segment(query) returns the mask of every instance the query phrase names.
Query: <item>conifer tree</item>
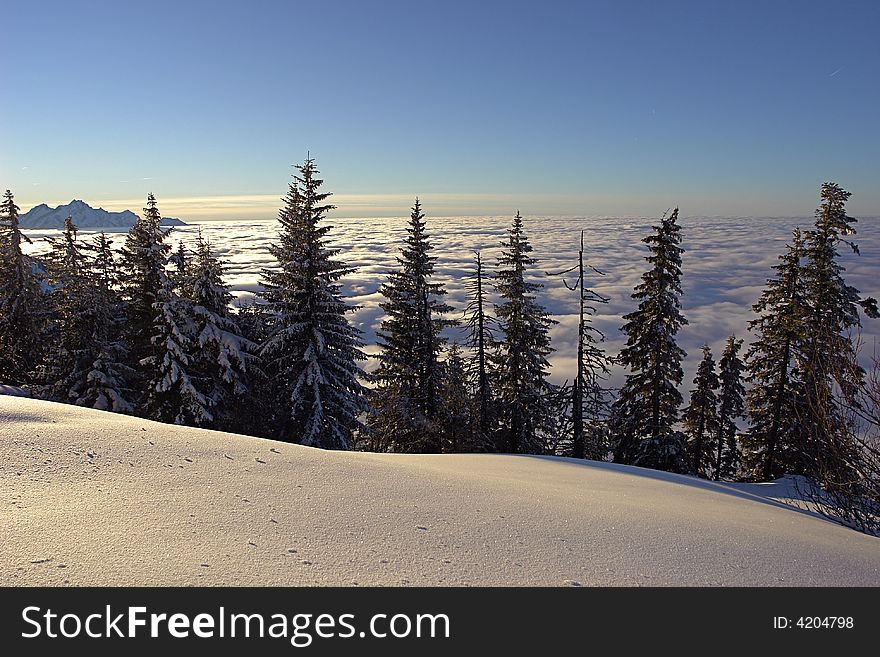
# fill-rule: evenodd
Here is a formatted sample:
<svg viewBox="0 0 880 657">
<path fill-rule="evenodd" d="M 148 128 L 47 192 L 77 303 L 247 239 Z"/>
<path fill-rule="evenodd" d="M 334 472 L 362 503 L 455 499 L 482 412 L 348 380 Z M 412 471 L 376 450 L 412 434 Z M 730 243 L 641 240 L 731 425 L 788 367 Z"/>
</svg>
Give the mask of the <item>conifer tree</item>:
<svg viewBox="0 0 880 657">
<path fill-rule="evenodd" d="M 320 191 L 322 183 L 313 159 L 308 157 L 291 184 L 279 217 L 281 228 L 278 243 L 271 246 L 270 251 L 278 263 L 278 270 L 264 270 L 262 295 L 273 320 L 268 335 L 260 350 L 272 395 L 272 419 L 278 439 L 324 448 L 349 449 L 357 432 L 364 429 L 359 416 L 367 411 L 366 390 L 359 379 L 365 375 L 358 362 L 366 359 L 357 329 L 346 318 L 355 308 L 347 304 L 342 296 L 340 279 L 354 271 L 336 258 L 338 251 L 327 247 L 326 240 L 330 227 L 322 224 L 333 206 L 326 202 L 330 195 Z"/>
<path fill-rule="evenodd" d="M 542 453 L 544 449 L 543 433 L 549 422 L 551 387 L 547 380 L 548 366 L 547 356 L 552 352 L 548 331 L 554 321 L 536 299 L 535 293 L 544 286 L 527 280 L 528 271 L 536 265 L 536 260 L 530 255 L 533 249 L 523 230 L 522 217 L 518 210 L 510 228 L 499 259 L 495 286 L 501 301 L 495 308 L 503 337 L 499 344 L 497 381 L 496 385 L 500 411 L 499 447 L 509 453 Z"/>
<path fill-rule="evenodd" d="M 183 239 L 178 242 L 177 248 L 169 258 L 169 263 L 172 267 L 171 277 L 173 285 L 179 294 L 184 297 L 190 298 L 192 292 L 187 288 L 189 281 L 189 275 L 190 256 Z M 198 233 L 201 234 L 201 228 Z"/>
<path fill-rule="evenodd" d="M 160 317 L 160 311 L 156 303 L 169 300 L 161 295 L 171 291 L 171 286 L 166 271 L 170 247 L 165 241 L 171 231 L 161 229 L 161 216 L 153 193 L 148 196 L 144 213 L 130 230 L 121 251 L 120 281 L 122 294 L 127 310 L 126 338 L 132 367 L 139 370 L 141 360 L 154 355 L 152 340 L 155 326 Z"/>
<path fill-rule="evenodd" d="M 495 440 L 495 431 L 497 427 L 497 412 L 491 382 L 492 350 L 496 344 L 492 328 L 496 324 L 496 320 L 488 314 L 488 287 L 480 252 L 476 250 L 474 275 L 467 282 L 468 301 L 465 311 L 465 325 L 467 333 L 467 345 L 471 351 L 471 355 L 466 364 L 472 395 L 474 400 L 472 417 L 473 447 L 475 451 L 497 451 Z"/>
<path fill-rule="evenodd" d="M 89 262 L 92 310 L 90 314 L 93 321 L 90 343 L 91 351 L 82 368 L 71 375 L 68 395 L 77 405 L 115 412 L 128 413 L 134 412 L 136 396 L 129 383 L 136 380 L 136 373 L 128 364 L 128 352 L 123 337 L 125 322 L 125 307 L 116 289 L 118 276 L 111 242 L 103 232 L 93 238 L 90 249 L 92 256 Z"/>
<path fill-rule="evenodd" d="M 374 414 L 371 418 L 370 426 L 378 443 L 388 445 L 395 451 L 416 452 L 438 452 L 442 449 L 441 433 L 437 424 L 439 416 L 439 395 L 442 382 L 439 354 L 444 342 L 440 332 L 452 323 L 443 316 L 452 309 L 442 301 L 445 291 L 441 284 L 431 282 L 436 258 L 430 253 L 433 248 L 425 231 L 425 222 L 420 203 L 416 198 L 410 217 L 405 242 L 398 260 L 399 269 L 391 273 L 381 292 L 385 299 L 380 305 L 385 314 L 378 336 L 380 346 L 379 365 L 374 375 L 378 384 L 373 400 Z M 407 408 L 406 414 L 399 413 L 400 408 Z"/>
<path fill-rule="evenodd" d="M 42 356 L 42 335 L 46 330 L 49 317 L 49 310 L 31 259 L 23 254 L 21 243 L 31 240 L 21 232 L 19 224 L 19 209 L 10 190 L 6 190 L 0 206 L 0 382 L 16 385 L 25 384 L 34 381 L 34 370 Z"/>
<path fill-rule="evenodd" d="M 718 403 L 716 392 L 719 386 L 719 381 L 714 360 L 709 345 L 703 345 L 703 357 L 698 367 L 694 380 L 694 387 L 690 394 L 690 402 L 683 415 L 683 422 L 689 441 L 688 446 L 691 465 L 694 473 L 706 479 L 712 471 L 711 466 L 714 462 L 715 441 L 717 440 L 720 426 L 717 407 Z"/>
<path fill-rule="evenodd" d="M 208 426 L 213 422 L 212 401 L 199 389 L 206 387 L 202 373 L 198 371 L 197 352 L 198 339 L 192 302 L 177 295 L 168 276 L 164 276 L 154 306 L 156 313 L 151 340 L 152 353 L 142 360 L 147 376 L 147 391 L 145 410 L 148 417 L 162 422 L 193 426 Z"/>
<path fill-rule="evenodd" d="M 741 456 L 737 438 L 737 420 L 744 416 L 744 396 L 745 392 L 742 382 L 742 374 L 745 366 L 738 354 L 743 342 L 730 335 L 720 361 L 720 395 L 718 407 L 718 429 L 715 447 L 714 479 L 731 478 L 736 474 L 740 466 Z"/>
<path fill-rule="evenodd" d="M 805 398 L 804 419 L 806 460 L 808 468 L 806 473 L 821 480 L 826 478 L 846 480 L 852 475 L 847 470 L 852 459 L 848 453 L 857 449 L 845 425 L 846 421 L 840 409 L 841 402 L 851 400 L 863 377 L 851 332 L 860 326 L 859 307 L 863 307 L 870 316 L 877 316 L 876 300 L 871 299 L 861 300 L 858 290 L 845 282 L 839 251 L 841 243 L 847 244 L 857 253 L 857 246 L 847 238 L 855 233 L 856 220 L 846 214 L 846 203 L 851 194 L 834 183 L 823 183 L 821 191 L 821 205 L 816 211 L 815 227 L 805 234 L 802 270 L 804 293 L 808 302 L 802 351 L 801 371 Z"/>
<path fill-rule="evenodd" d="M 97 319 L 96 292 L 90 264 L 90 245 L 79 240 L 77 236 L 78 230 L 71 218 L 67 216 L 63 232 L 60 237 L 47 237 L 50 249 L 46 257 L 46 279 L 50 289 L 49 299 L 53 313 L 53 336 L 41 369 L 45 396 L 60 401 L 69 401 L 72 374 L 82 371 L 93 358 L 96 346 L 94 333 Z"/>
<path fill-rule="evenodd" d="M 571 447 L 566 456 L 604 461 L 608 451 L 607 418 L 609 408 L 608 391 L 602 383 L 609 375 L 611 362 L 601 345 L 605 338 L 604 334 L 593 325 L 591 317 L 597 312 L 595 304 L 607 304 L 610 300 L 586 285 L 586 269 L 602 277 L 604 273 L 584 263 L 584 231 L 581 231 L 577 265 L 567 270 L 550 275 L 564 276 L 577 271 L 577 279 L 571 286 L 563 277 L 563 283 L 568 289 L 578 292 L 579 306 L 577 352 L 577 369 L 571 388 Z"/>
<path fill-rule="evenodd" d="M 806 466 L 802 444 L 804 433 L 802 423 L 804 398 L 798 356 L 805 339 L 805 325 L 808 309 L 801 271 L 804 244 L 800 231 L 795 229 L 791 243 L 774 268 L 775 276 L 769 280 L 753 310 L 759 317 L 749 323 L 749 330 L 756 336 L 747 354 L 747 380 L 751 385 L 746 398 L 750 426 L 743 440 L 743 466 L 749 477 L 767 480 L 789 473 L 804 473 Z"/>
<path fill-rule="evenodd" d="M 677 207 L 671 214 L 664 216 L 653 234 L 643 239 L 651 253 L 646 258 L 651 267 L 642 277 L 632 296 L 639 304 L 636 311 L 624 316 L 623 332 L 627 335 L 627 342 L 619 357 L 619 362 L 630 371 L 612 409 L 611 427 L 615 461 L 682 473 L 688 469 L 686 443 L 682 434 L 674 429 L 682 399 L 678 389 L 683 377 L 681 362 L 686 354 L 676 343 L 675 337 L 680 327 L 687 323 L 680 310 L 681 283 L 681 237 Z"/>
<path fill-rule="evenodd" d="M 141 412 L 148 417 L 163 422 L 202 427 L 211 421 L 210 402 L 198 389 L 194 381 L 197 376 L 194 366 L 195 339 L 192 303 L 177 294 L 168 271 L 170 246 L 165 241 L 171 231 L 161 229 L 161 216 L 155 197 L 150 193 L 143 214 L 129 232 L 122 250 L 121 285 L 128 312 L 126 331 L 127 345 L 133 370 L 137 373 L 138 381 L 133 385 L 143 386 L 144 396 L 139 405 Z"/>
<path fill-rule="evenodd" d="M 205 425 L 217 430 L 243 432 L 253 429 L 249 411 L 257 403 L 249 387 L 250 380 L 259 375 L 255 355 L 259 346 L 243 336 L 242 331 L 229 311 L 232 295 L 223 279 L 223 266 L 199 230 L 194 254 L 182 276 L 183 286 L 192 305 L 193 337 L 193 370 L 199 373 L 199 378 L 193 382 L 207 401 L 212 419 Z"/>
</svg>

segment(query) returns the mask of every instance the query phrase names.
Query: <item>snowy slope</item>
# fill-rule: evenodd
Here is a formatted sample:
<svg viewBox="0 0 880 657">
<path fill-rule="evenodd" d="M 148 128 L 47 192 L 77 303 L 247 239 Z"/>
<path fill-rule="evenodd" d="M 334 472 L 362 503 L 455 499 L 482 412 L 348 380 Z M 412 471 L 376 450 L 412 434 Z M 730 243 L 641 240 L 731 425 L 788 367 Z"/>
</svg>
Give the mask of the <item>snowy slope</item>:
<svg viewBox="0 0 880 657">
<path fill-rule="evenodd" d="M 778 485 L 737 487 L 628 467 L 545 458 L 496 455 L 386 455 L 327 452 L 272 441 L 172 426 L 37 400 L 0 396 L 0 585 L 184 585 L 312 585 L 880 585 L 880 542 L 774 500 L 788 492 Z"/>
<path fill-rule="evenodd" d="M 63 228 L 65 220 L 69 215 L 78 228 L 129 228 L 135 225 L 138 216 L 128 209 L 121 212 L 110 212 L 100 208 L 93 208 L 83 201 L 79 200 L 72 200 L 69 204 L 51 208 L 45 204 L 41 204 L 34 207 L 20 216 L 20 223 L 22 228 L 31 229 L 42 229 Z M 180 219 L 166 217 L 162 219 L 162 225 L 170 226 L 177 225 L 186 225 Z"/>
</svg>

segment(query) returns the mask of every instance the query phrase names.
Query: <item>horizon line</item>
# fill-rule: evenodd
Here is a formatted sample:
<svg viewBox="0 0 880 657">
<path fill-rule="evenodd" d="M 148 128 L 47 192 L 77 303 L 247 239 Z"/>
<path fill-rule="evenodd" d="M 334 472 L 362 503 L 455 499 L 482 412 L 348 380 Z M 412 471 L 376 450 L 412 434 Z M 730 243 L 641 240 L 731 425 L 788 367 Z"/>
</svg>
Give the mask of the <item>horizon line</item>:
<svg viewBox="0 0 880 657">
<path fill-rule="evenodd" d="M 647 211 L 645 207 L 675 206 L 643 198 L 631 204 L 640 208 L 624 212 L 611 210 L 608 206 L 617 206 L 610 195 L 539 193 L 522 194 L 502 193 L 430 193 L 334 193 L 328 200 L 337 207 L 330 214 L 330 218 L 397 218 L 407 216 L 417 195 L 424 207 L 435 210 L 428 215 L 437 217 L 512 216 L 518 207 L 528 215 L 542 217 L 624 218 L 658 218 L 666 209 Z M 284 198 L 276 194 L 231 194 L 217 195 L 156 197 L 162 216 L 178 217 L 184 220 L 275 220 Z M 102 198 L 92 201 L 81 199 L 43 201 L 21 204 L 22 214 L 41 204 L 54 208 L 78 200 L 85 201 L 89 206 L 115 212 L 130 210 L 139 215 L 147 194 L 142 198 Z M 816 207 L 799 211 L 775 211 L 742 213 L 722 212 L 702 212 L 682 213 L 682 217 L 725 217 L 800 218 L 813 216 Z M 849 212 L 871 218 L 880 216 L 880 210 Z M 575 209 L 592 206 L 591 212 Z M 705 200 L 697 205 L 707 205 Z"/>
</svg>

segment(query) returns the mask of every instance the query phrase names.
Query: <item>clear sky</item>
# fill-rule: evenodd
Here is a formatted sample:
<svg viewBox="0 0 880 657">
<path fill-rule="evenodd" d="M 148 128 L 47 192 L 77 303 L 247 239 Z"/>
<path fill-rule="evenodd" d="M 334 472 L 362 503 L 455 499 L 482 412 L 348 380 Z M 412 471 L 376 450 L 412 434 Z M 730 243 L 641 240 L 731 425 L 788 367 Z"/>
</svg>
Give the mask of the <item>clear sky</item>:
<svg viewBox="0 0 880 657">
<path fill-rule="evenodd" d="M 273 217 L 295 164 L 311 151 L 344 216 L 403 215 L 417 193 L 430 214 L 498 214 L 655 215 L 678 203 L 684 214 L 810 215 L 822 181 L 835 180 L 852 192 L 851 213 L 880 215 L 880 1 L 736 1 L 471 2 L 412 0 L 398 2 L 270 1 L 39 2 L 6 3 L 0 40 L 0 188 L 11 188 L 23 210 L 42 201 L 53 205 L 77 198 L 111 209 L 141 209 L 146 192 L 155 192 L 164 214 L 194 219 Z"/>
</svg>

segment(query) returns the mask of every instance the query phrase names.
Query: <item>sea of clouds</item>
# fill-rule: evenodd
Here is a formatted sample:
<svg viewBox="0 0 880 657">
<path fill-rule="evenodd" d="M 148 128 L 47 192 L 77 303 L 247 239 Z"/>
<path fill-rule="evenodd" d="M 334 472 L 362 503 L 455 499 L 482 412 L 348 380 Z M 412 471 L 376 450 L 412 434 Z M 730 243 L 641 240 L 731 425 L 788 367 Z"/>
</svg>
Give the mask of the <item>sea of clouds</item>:
<svg viewBox="0 0 880 657">
<path fill-rule="evenodd" d="M 689 323 L 679 332 L 678 342 L 686 351 L 684 389 L 689 389 L 703 343 L 710 345 L 717 361 L 729 334 L 749 340 L 747 325 L 754 316 L 751 310 L 796 225 L 808 230 L 813 218 L 769 217 L 682 217 L 683 311 Z M 608 353 L 616 354 L 624 344 L 621 316 L 636 308 L 630 295 L 647 266 L 644 239 L 657 219 L 632 218 L 525 217 L 524 224 L 538 263 L 529 277 L 544 286 L 539 298 L 558 323 L 550 330 L 554 352 L 550 358 L 553 380 L 560 383 L 574 375 L 577 334 L 577 294 L 567 289 L 559 276 L 549 276 L 544 272 L 557 272 L 576 265 L 580 230 L 585 232 L 585 261 L 606 275 L 588 274 L 588 284 L 611 301 L 598 307 L 594 325 L 605 333 Z M 362 330 L 368 353 L 376 354 L 375 335 L 382 318 L 379 289 L 396 262 L 408 217 L 363 219 L 331 218 L 329 240 L 343 261 L 357 270 L 343 280 L 345 294 L 358 308 L 350 318 Z M 426 223 L 437 261 L 435 281 L 446 285 L 448 303 L 459 310 L 452 317 L 459 317 L 466 304 L 466 281 L 474 272 L 474 251 L 481 251 L 488 273 L 492 272 L 511 218 L 498 216 L 428 217 Z M 191 245 L 199 228 L 225 263 L 228 283 L 241 304 L 259 291 L 261 271 L 274 265 L 268 247 L 276 238 L 278 223 L 274 221 L 213 221 L 174 228 L 169 241 L 176 247 L 179 239 Z M 880 297 L 880 218 L 860 218 L 856 238 L 861 255 L 853 254 L 847 246 L 842 260 L 847 281 L 867 296 Z M 861 334 L 866 361 L 879 346 L 880 320 L 864 319 Z M 43 238 L 53 231 L 28 231 L 34 242 L 30 250 L 44 250 Z M 461 329 L 446 331 L 450 340 L 464 341 Z M 620 385 L 623 373 L 617 367 L 610 384 Z M 122 246 L 124 234 L 113 234 L 114 246 Z"/>
</svg>

